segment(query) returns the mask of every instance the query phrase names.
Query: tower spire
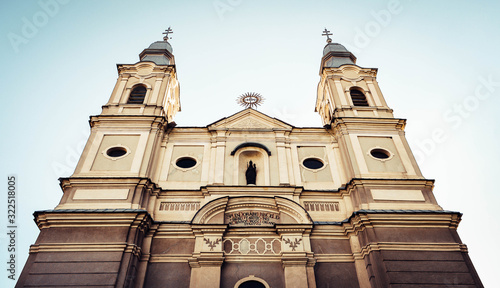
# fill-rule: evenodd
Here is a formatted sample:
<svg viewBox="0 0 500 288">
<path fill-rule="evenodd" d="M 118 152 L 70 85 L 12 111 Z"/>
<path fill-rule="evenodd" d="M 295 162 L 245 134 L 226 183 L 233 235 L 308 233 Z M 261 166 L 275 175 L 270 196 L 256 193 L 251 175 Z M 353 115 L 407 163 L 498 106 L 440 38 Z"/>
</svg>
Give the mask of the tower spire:
<svg viewBox="0 0 500 288">
<path fill-rule="evenodd" d="M 153 43 L 147 48 L 142 51 L 139 56 L 141 62 L 150 61 L 155 63 L 158 65 L 175 65 L 175 62 L 173 54 L 173 50 L 171 45 L 167 40 L 172 38 L 168 35 L 174 33 L 170 26 L 161 34 L 165 34 L 162 41 L 157 41 Z"/>
</svg>

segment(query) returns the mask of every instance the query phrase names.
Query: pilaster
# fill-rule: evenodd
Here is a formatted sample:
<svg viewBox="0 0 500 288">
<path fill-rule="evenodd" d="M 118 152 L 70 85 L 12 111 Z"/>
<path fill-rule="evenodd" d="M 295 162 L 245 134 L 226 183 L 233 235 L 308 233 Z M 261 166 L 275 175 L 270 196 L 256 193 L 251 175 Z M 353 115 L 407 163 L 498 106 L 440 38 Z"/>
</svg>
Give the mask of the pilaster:
<svg viewBox="0 0 500 288">
<path fill-rule="evenodd" d="M 311 288 L 315 287 L 314 267 L 315 261 L 311 249 L 309 236 L 312 226 L 310 225 L 276 225 L 277 231 L 281 238 L 282 246 L 281 261 L 284 271 L 286 288 Z"/>
<path fill-rule="evenodd" d="M 195 236 L 195 250 L 192 256 L 188 261 L 191 268 L 190 288 L 220 288 L 221 266 L 224 261 L 224 257 L 222 249 L 222 237 L 226 229 L 226 225 L 193 225 L 192 229 Z"/>
</svg>

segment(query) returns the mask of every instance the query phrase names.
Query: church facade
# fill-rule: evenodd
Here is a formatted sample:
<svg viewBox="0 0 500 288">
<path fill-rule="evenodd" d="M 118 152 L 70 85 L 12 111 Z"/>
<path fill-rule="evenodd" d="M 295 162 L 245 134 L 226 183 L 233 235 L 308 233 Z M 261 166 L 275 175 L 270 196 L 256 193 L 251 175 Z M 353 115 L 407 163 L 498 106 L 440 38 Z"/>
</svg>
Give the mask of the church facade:
<svg viewBox="0 0 500 288">
<path fill-rule="evenodd" d="M 456 230 L 462 215 L 458 212 L 442 210 L 433 196 L 433 181 L 423 177 L 404 135 L 405 120 L 395 118 L 376 81 L 377 69 L 358 66 L 354 55 L 339 44 L 328 41 L 321 58 L 320 79 L 315 107 L 324 126 L 315 128 L 296 127 L 249 108 L 203 127 L 179 127 L 173 120 L 180 108 L 180 98 L 174 58 L 167 34 L 163 41 L 154 42 L 139 55 L 140 61 L 134 64 L 118 65 L 118 81 L 101 114 L 90 118 L 91 133 L 73 176 L 59 180 L 64 194 L 56 209 L 35 212 L 35 220 L 40 229 L 38 239 L 30 248 L 30 255 L 16 287 L 217 287 L 228 288 L 269 287 L 277 288 L 338 287 L 483 287 Z"/>
</svg>

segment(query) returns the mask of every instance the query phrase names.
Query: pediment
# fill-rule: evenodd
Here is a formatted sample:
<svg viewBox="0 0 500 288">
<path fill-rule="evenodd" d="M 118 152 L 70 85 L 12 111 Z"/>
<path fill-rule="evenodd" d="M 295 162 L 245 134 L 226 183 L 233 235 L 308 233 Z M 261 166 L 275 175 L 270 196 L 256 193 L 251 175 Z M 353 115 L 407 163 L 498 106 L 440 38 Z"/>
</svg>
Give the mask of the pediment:
<svg viewBox="0 0 500 288">
<path fill-rule="evenodd" d="M 265 114 L 250 108 L 248 108 L 230 116 L 219 120 L 209 125 L 208 126 L 209 130 L 245 130 L 252 131 L 250 130 L 259 131 L 290 130 L 294 127 L 278 119 L 269 116 Z"/>
</svg>

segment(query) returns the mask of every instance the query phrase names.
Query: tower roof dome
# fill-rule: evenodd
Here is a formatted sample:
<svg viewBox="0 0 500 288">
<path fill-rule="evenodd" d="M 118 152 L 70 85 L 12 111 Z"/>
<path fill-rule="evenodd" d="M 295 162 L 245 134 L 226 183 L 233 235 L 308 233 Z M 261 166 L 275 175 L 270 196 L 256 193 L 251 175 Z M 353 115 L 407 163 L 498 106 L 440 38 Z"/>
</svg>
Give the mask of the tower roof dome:
<svg viewBox="0 0 500 288">
<path fill-rule="evenodd" d="M 323 56 L 327 54 L 329 53 L 327 52 L 349 52 L 344 46 L 338 43 L 328 43 L 324 48 L 323 52 Z"/>
<path fill-rule="evenodd" d="M 170 52 L 171 53 L 173 52 L 172 45 L 171 47 L 170 43 L 164 40 L 165 41 L 157 41 L 151 44 L 147 49 L 155 49 L 166 50 Z"/>
<path fill-rule="evenodd" d="M 153 62 L 158 65 L 175 65 L 174 57 L 172 53 L 173 51 L 172 46 L 168 42 L 169 36 L 168 38 L 168 34 L 174 33 L 173 32 L 170 27 L 162 34 L 166 34 L 162 41 L 158 41 L 154 42 L 147 48 L 142 51 L 139 56 L 141 62 L 145 61 L 149 61 Z"/>
<path fill-rule="evenodd" d="M 328 43 L 324 48 L 323 53 L 322 64 L 322 68 L 331 67 L 329 68 L 339 67 L 348 64 L 355 65 L 356 61 L 356 57 L 342 45 L 338 43 Z"/>
</svg>

